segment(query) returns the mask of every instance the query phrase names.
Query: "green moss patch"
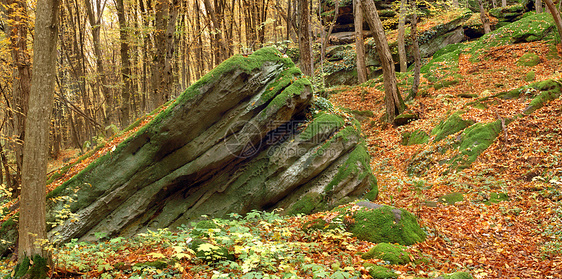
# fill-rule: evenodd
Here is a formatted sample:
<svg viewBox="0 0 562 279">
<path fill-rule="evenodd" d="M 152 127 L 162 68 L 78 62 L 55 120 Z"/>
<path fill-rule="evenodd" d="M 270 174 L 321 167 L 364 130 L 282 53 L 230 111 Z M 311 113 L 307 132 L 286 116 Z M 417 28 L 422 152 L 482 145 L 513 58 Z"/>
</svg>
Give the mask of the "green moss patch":
<svg viewBox="0 0 562 279">
<path fill-rule="evenodd" d="M 543 13 L 539 14 L 534 14 L 523 18 L 517 21 L 497 29 L 483 36 L 468 49 L 472 55 L 470 60 L 474 61 L 478 60 L 480 55 L 484 53 L 491 47 L 500 46 L 518 43 L 545 40 L 550 40 L 555 37 L 556 29 L 552 17 L 549 13 Z"/>
<path fill-rule="evenodd" d="M 457 84 L 459 83 L 459 80 L 454 79 L 452 80 L 441 80 L 435 83 L 434 84 L 433 86 L 435 90 L 438 90 L 442 88 L 446 88 Z"/>
<path fill-rule="evenodd" d="M 460 154 L 452 158 L 451 168 L 459 170 L 466 168 L 472 164 L 480 154 L 492 144 L 502 130 L 501 121 L 499 120 L 489 123 L 478 123 L 471 126 L 461 133 L 461 140 L 459 146 Z"/>
<path fill-rule="evenodd" d="M 527 73 L 525 77 L 525 81 L 530 82 L 534 81 L 536 77 L 536 75 L 534 71 L 531 71 Z"/>
<path fill-rule="evenodd" d="M 360 202 L 356 204 L 362 206 L 361 210 L 356 211 L 352 214 L 353 222 L 349 224 L 349 231 L 360 240 L 364 240 L 376 243 L 386 242 L 387 243 L 397 243 L 403 245 L 410 245 L 425 240 L 425 234 L 420 227 L 415 216 L 404 209 L 400 209 L 385 205 L 379 205 L 369 202 Z"/>
<path fill-rule="evenodd" d="M 369 263 L 365 263 L 364 265 L 365 267 L 368 271 L 370 276 L 375 279 L 385 279 L 398 278 L 399 275 L 393 271 L 387 268 Z"/>
<path fill-rule="evenodd" d="M 505 193 L 497 193 L 493 192 L 489 194 L 489 199 L 483 203 L 489 205 L 497 203 L 504 201 L 509 201 L 509 196 Z"/>
<path fill-rule="evenodd" d="M 456 273 L 446 274 L 445 274 L 437 278 L 448 279 L 473 279 L 473 277 L 467 272 L 454 272 Z"/>
<path fill-rule="evenodd" d="M 543 106 L 548 102 L 559 98 L 562 92 L 562 82 L 555 80 L 548 80 L 539 82 L 529 86 L 541 92 L 530 102 L 530 103 L 523 113 L 530 114 Z"/>
<path fill-rule="evenodd" d="M 379 243 L 372 248 L 361 256 L 364 259 L 370 259 L 375 258 L 384 260 L 391 264 L 398 264 L 402 265 L 410 262 L 410 253 L 406 252 L 406 247 L 399 245 L 395 245 L 387 243 Z"/>
<path fill-rule="evenodd" d="M 457 193 L 459 192 L 455 193 L 452 193 L 444 195 L 438 198 L 438 201 L 449 205 L 453 205 L 457 202 L 460 202 L 464 200 L 464 196 L 463 193 Z"/>
<path fill-rule="evenodd" d="M 431 135 L 434 136 L 434 142 L 437 142 L 448 136 L 456 133 L 465 129 L 470 126 L 474 124 L 474 121 L 470 120 L 465 120 L 460 117 L 465 111 L 457 111 L 449 116 L 446 120 L 442 121 L 431 131 Z"/>
<path fill-rule="evenodd" d="M 308 214 L 312 213 L 315 208 L 317 208 L 319 203 L 321 203 L 321 202 L 323 198 L 321 194 L 312 192 L 303 196 L 303 197 L 288 208 L 286 213 L 287 215 Z"/>
<path fill-rule="evenodd" d="M 429 135 L 425 132 L 421 130 L 417 130 L 410 132 L 406 132 L 402 134 L 401 144 L 407 146 L 427 143 L 429 139 Z"/>
<path fill-rule="evenodd" d="M 532 67 L 538 65 L 541 61 L 540 57 L 537 54 L 533 53 L 527 53 L 523 55 L 517 60 L 517 65 L 522 66 Z"/>
</svg>

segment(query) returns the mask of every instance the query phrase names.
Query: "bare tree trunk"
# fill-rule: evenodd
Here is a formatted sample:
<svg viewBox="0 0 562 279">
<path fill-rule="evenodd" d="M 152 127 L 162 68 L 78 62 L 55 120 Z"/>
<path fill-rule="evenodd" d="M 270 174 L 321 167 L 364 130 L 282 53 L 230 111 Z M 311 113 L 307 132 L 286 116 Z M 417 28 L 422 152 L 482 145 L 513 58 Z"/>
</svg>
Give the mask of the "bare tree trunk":
<svg viewBox="0 0 562 279">
<path fill-rule="evenodd" d="M 543 12 L 542 1 L 543 0 L 535 0 L 535 5 L 536 13 L 538 14 Z"/>
<path fill-rule="evenodd" d="M 478 0 L 479 8 L 480 12 L 480 16 L 483 26 L 485 35 L 486 34 L 491 32 L 490 21 L 486 11 L 484 8 L 482 0 Z"/>
<path fill-rule="evenodd" d="M 458 0 L 453 0 L 453 7 L 458 8 L 460 7 Z M 505 1 L 507 0 L 502 0 Z"/>
<path fill-rule="evenodd" d="M 379 58 L 382 66 L 384 83 L 386 111 L 389 123 L 393 122 L 396 116 L 403 112 L 405 108 L 405 105 L 399 91 L 398 90 L 394 63 L 388 44 L 383 27 L 378 14 L 375 4 L 373 0 L 363 1 L 363 11 L 374 38 Z"/>
<path fill-rule="evenodd" d="M 361 0 L 354 0 L 354 21 L 355 35 L 357 59 L 357 74 L 359 83 L 363 83 L 367 81 L 367 72 L 365 60 L 365 48 L 363 36 L 363 12 L 361 6 Z"/>
<path fill-rule="evenodd" d="M 156 108 L 163 104 L 164 96 L 162 81 L 164 74 L 166 55 L 166 33 L 168 25 L 167 20 L 169 16 L 169 0 L 157 0 L 155 8 L 155 27 L 154 36 L 156 44 L 156 52 L 155 50 L 152 66 L 152 83 L 151 110 Z"/>
<path fill-rule="evenodd" d="M 502 0 L 501 7 L 504 8 L 507 6 L 507 0 Z"/>
<path fill-rule="evenodd" d="M 492 0 L 492 8 L 496 8 L 497 6 L 497 2 L 496 1 L 498 0 Z"/>
<path fill-rule="evenodd" d="M 93 7 L 91 0 L 85 0 L 87 14 L 92 31 L 93 43 L 94 51 L 96 58 L 97 73 L 98 77 L 95 87 L 95 91 L 100 91 L 104 97 L 105 109 L 104 125 L 109 126 L 114 118 L 114 104 L 113 97 L 110 90 L 107 86 L 108 85 L 107 78 L 103 62 L 103 56 L 101 48 L 101 21 L 106 2 L 106 0 L 94 2 L 97 6 Z"/>
<path fill-rule="evenodd" d="M 312 62 L 311 43 L 310 39 L 309 16 L 309 9 L 307 0 L 298 0 L 300 21 L 299 28 L 299 39 L 300 61 L 300 68 L 304 75 L 309 76 L 313 76 Z"/>
<path fill-rule="evenodd" d="M 28 17 L 26 1 L 18 0 L 8 0 L 7 3 L 9 7 L 8 14 L 8 21 L 9 25 L 6 33 L 9 39 L 12 59 L 14 64 L 12 84 L 12 103 L 14 111 L 14 123 L 13 127 L 15 135 L 14 149 L 16 158 L 16 166 L 15 181 L 16 185 L 13 185 L 13 193 L 18 195 L 21 181 L 21 172 L 24 158 L 23 153 L 25 137 L 25 129 L 26 117 L 28 110 L 28 102 L 31 83 L 31 79 L 30 56 L 27 45 L 28 41 Z"/>
<path fill-rule="evenodd" d="M 406 9 L 406 1 L 408 0 L 401 0 L 400 3 L 399 25 L 398 28 L 398 38 L 397 38 L 400 69 L 400 72 L 407 72 L 407 57 L 405 47 L 405 31 Z"/>
<path fill-rule="evenodd" d="M 329 29 L 327 33 L 326 33 L 322 42 L 322 58 L 324 58 L 326 54 L 327 41 L 328 42 L 329 41 L 329 37 L 330 37 L 333 31 L 333 28 L 336 22 L 337 18 L 339 14 L 339 0 L 335 0 L 334 16 L 329 26 Z"/>
<path fill-rule="evenodd" d="M 414 77 L 411 91 L 407 99 L 412 99 L 417 96 L 420 80 L 421 58 L 419 47 L 417 32 L 417 6 L 413 0 L 411 2 L 413 17 L 412 15 L 411 30 L 411 37 L 413 46 L 414 64 L 415 62 L 414 71 Z"/>
<path fill-rule="evenodd" d="M 544 1 L 546 5 L 553 17 L 555 23 L 561 40 L 562 40 L 562 19 L 559 10 L 557 9 L 552 1 L 553 0 L 544 0 Z"/>
<path fill-rule="evenodd" d="M 125 13 L 123 0 L 116 0 L 117 11 L 119 23 L 120 32 L 121 50 L 120 48 L 121 56 L 121 71 L 122 79 L 124 83 L 121 94 L 121 127 L 125 127 L 129 124 L 130 120 L 130 94 L 132 90 L 131 71 L 131 67 L 129 59 L 129 46 L 127 30 L 127 25 L 125 17 Z"/>
<path fill-rule="evenodd" d="M 45 188 L 49 141 L 49 124 L 52 108 L 55 82 L 57 49 L 59 0 L 41 0 L 37 2 L 34 44 L 33 71 L 30 95 L 29 110 L 26 126 L 26 143 L 24 147 L 25 160 L 23 165 L 22 180 L 22 191 L 20 203 L 18 254 L 20 263 L 27 257 L 38 255 L 45 258 L 49 255 L 35 242 L 47 240 L 46 229 L 46 192 Z"/>
</svg>

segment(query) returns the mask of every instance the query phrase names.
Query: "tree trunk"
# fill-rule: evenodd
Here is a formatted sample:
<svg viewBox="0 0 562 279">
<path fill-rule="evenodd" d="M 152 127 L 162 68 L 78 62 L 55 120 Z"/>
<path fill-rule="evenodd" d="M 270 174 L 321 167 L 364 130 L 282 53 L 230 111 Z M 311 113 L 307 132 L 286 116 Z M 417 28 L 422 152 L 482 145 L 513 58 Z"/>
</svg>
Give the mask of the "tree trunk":
<svg viewBox="0 0 562 279">
<path fill-rule="evenodd" d="M 310 38 L 309 15 L 309 9 L 307 0 L 298 0 L 300 21 L 299 28 L 299 39 L 300 61 L 300 68 L 304 75 L 309 76 L 313 75 L 312 61 L 311 44 Z"/>
<path fill-rule="evenodd" d="M 339 14 L 339 0 L 335 0 L 335 10 L 334 16 L 329 26 L 329 28 L 323 39 L 322 44 L 322 58 L 324 58 L 326 54 L 326 52 L 327 44 L 331 35 L 336 22 L 337 18 Z"/>
<path fill-rule="evenodd" d="M 407 57 L 405 47 L 405 37 L 404 39 L 405 33 L 406 7 L 406 1 L 408 0 L 401 0 L 400 3 L 399 25 L 398 28 L 398 36 L 397 41 L 398 45 L 398 49 L 400 68 L 400 72 L 407 72 Z"/>
<path fill-rule="evenodd" d="M 103 121 L 105 126 L 109 126 L 114 118 L 114 103 L 112 94 L 108 86 L 107 77 L 103 61 L 103 55 L 101 47 L 101 21 L 106 1 L 107 0 L 94 2 L 97 6 L 93 7 L 91 0 L 85 0 L 86 9 L 92 33 L 94 51 L 98 77 L 95 85 L 94 90 L 102 93 L 104 100 L 105 113 Z"/>
<path fill-rule="evenodd" d="M 490 21 L 486 11 L 484 8 L 482 0 L 478 0 L 479 8 L 480 12 L 480 16 L 483 26 L 485 35 L 486 34 L 490 32 L 491 32 L 490 23 Z"/>
<path fill-rule="evenodd" d="M 28 110 L 28 103 L 31 81 L 30 57 L 27 46 L 28 26 L 29 17 L 27 12 L 26 1 L 18 0 L 10 0 L 6 2 L 9 5 L 8 18 L 10 24 L 7 29 L 7 34 L 10 42 L 11 54 L 14 65 L 12 84 L 12 103 L 14 111 L 14 123 L 13 127 L 15 135 L 14 149 L 16 158 L 16 168 L 15 179 L 16 185 L 13 185 L 13 193 L 18 195 L 21 181 L 21 172 L 24 158 L 23 153 L 25 137 L 25 129 L 26 117 Z"/>
<path fill-rule="evenodd" d="M 130 120 L 130 94 L 132 90 L 131 79 L 131 67 L 129 59 L 129 46 L 127 30 L 127 25 L 125 17 L 125 13 L 123 0 L 116 0 L 117 11 L 119 23 L 120 33 L 120 42 L 121 47 L 120 51 L 121 55 L 121 71 L 122 79 L 124 83 L 121 94 L 121 127 L 124 128 L 129 124 Z"/>
<path fill-rule="evenodd" d="M 542 1 L 543 0 L 535 0 L 535 5 L 536 13 L 538 14 L 543 12 Z"/>
<path fill-rule="evenodd" d="M 41 246 L 35 243 L 47 240 L 46 229 L 46 192 L 45 188 L 49 141 L 49 122 L 52 109 L 55 80 L 57 51 L 56 44 L 58 34 L 58 24 L 59 0 L 40 0 L 37 4 L 34 41 L 33 45 L 34 53 L 33 60 L 34 62 L 28 115 L 26 129 L 27 136 L 24 151 L 25 160 L 23 165 L 22 180 L 22 191 L 20 203 L 18 254 L 20 263 L 27 257 L 38 255 L 44 258 L 48 256 Z"/>
<path fill-rule="evenodd" d="M 561 40 L 562 40 L 562 19 L 559 10 L 557 9 L 552 1 L 553 0 L 544 0 L 545 3 L 550 12 L 553 17 L 555 23 Z"/>
<path fill-rule="evenodd" d="M 387 115 L 389 123 L 393 122 L 395 117 L 404 111 L 405 105 L 398 89 L 395 71 L 395 66 L 388 44 L 383 27 L 378 14 L 375 4 L 373 0 L 363 1 L 363 11 L 375 41 L 376 47 L 383 72 L 385 95 L 385 102 Z"/>
<path fill-rule="evenodd" d="M 367 72 L 365 58 L 365 48 L 363 36 L 363 12 L 361 6 L 361 0 L 354 0 L 354 17 L 355 39 L 356 43 L 357 63 L 357 69 L 358 81 L 360 84 L 367 81 Z"/>
<path fill-rule="evenodd" d="M 502 2 L 501 7 L 504 8 L 507 6 L 507 0 L 502 0 Z"/>
<path fill-rule="evenodd" d="M 155 8 L 155 27 L 154 36 L 156 44 L 156 52 L 155 50 L 152 66 L 152 87 L 151 106 L 150 110 L 157 108 L 164 103 L 164 94 L 165 94 L 162 80 L 164 76 L 165 61 L 167 52 L 166 49 L 166 33 L 168 25 L 167 20 L 169 16 L 169 0 L 157 0 Z"/>
<path fill-rule="evenodd" d="M 414 78 L 411 91 L 407 99 L 412 99 L 417 96 L 420 80 L 421 58 L 417 34 L 417 11 L 415 1 L 412 1 L 412 9 L 413 13 L 411 25 L 411 37 L 413 46 L 414 64 L 415 62 L 414 71 Z"/>
</svg>

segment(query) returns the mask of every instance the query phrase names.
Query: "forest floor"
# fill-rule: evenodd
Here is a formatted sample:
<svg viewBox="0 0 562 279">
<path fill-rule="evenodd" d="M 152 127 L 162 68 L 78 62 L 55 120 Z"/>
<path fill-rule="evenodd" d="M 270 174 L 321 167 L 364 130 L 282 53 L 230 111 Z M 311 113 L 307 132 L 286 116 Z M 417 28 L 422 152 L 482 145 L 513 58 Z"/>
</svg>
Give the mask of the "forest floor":
<svg viewBox="0 0 562 279">
<path fill-rule="evenodd" d="M 519 119 L 509 124 L 499 137 L 469 168 L 457 173 L 442 175 L 443 169 L 437 164 L 421 177 L 411 177 L 407 174 L 406 167 L 413 155 L 423 149 L 423 145 L 401 146 L 401 133 L 421 129 L 429 133 L 436 124 L 452 112 L 462 109 L 469 111 L 462 117 L 485 123 L 495 121 L 499 118 L 509 118 L 523 111 L 530 100 L 497 100 L 496 104 L 486 109 L 478 109 L 465 105 L 474 99 L 458 97 L 463 93 L 473 93 L 483 97 L 518 88 L 529 83 L 524 80 L 525 73 L 533 70 L 537 73 L 536 80 L 560 79 L 561 60 L 550 60 L 545 57 L 549 47 L 544 43 L 534 42 L 491 48 L 485 54 L 486 58 L 474 63 L 469 60 L 469 55 L 461 54 L 459 61 L 459 73 L 463 77 L 456 85 L 436 90 L 422 78 L 422 87 L 428 90 L 426 97 L 419 98 L 408 104 L 410 109 L 419 113 L 420 119 L 399 128 L 377 125 L 365 120 L 362 127 L 370 147 L 372 168 L 378 179 L 380 193 L 377 202 L 408 209 L 419 217 L 420 224 L 428 229 L 429 236 L 426 241 L 411 248 L 433 258 L 429 265 L 443 272 L 449 272 L 460 267 L 468 268 L 476 278 L 562 278 L 562 185 L 559 178 L 562 174 L 562 132 L 562 100 L 558 98 L 528 116 Z M 382 118 L 384 111 L 384 93 L 374 88 L 356 87 L 333 96 L 329 99 L 337 105 L 360 111 L 370 110 L 376 113 L 374 119 Z M 425 201 L 435 200 L 442 195 L 455 192 L 465 193 L 465 201 L 450 205 L 427 206 Z M 490 205 L 480 203 L 491 189 L 500 190 L 508 194 L 510 200 Z M 517 58 L 530 51 L 541 56 L 541 63 L 531 68 L 517 65 Z M 426 266 L 406 266 L 394 267 L 404 272 L 416 269 L 418 273 L 427 270 Z M 545 181 L 547 174 L 559 180 Z M 423 187 L 413 187 L 420 182 L 424 183 Z M 549 136 L 545 131 L 558 131 Z M 367 89 L 368 94 L 360 93 Z"/>
<path fill-rule="evenodd" d="M 528 100 L 499 100 L 486 110 L 464 106 L 473 99 L 459 97 L 463 93 L 473 93 L 483 97 L 527 85 L 524 75 L 532 69 L 536 74 L 536 81 L 561 78 L 562 59 L 547 59 L 548 44 L 535 42 L 492 48 L 486 52 L 487 59 L 472 63 L 466 54 L 459 57 L 459 73 L 464 78 L 455 85 L 437 90 L 427 80 L 421 79 L 426 95 L 407 103 L 409 109 L 419 114 L 420 119 L 397 128 L 380 123 L 384 112 L 384 92 L 378 90 L 382 84 L 340 88 L 340 92 L 329 97 L 334 104 L 354 110 L 374 112 L 374 117 L 363 121 L 362 127 L 371 153 L 371 167 L 378 180 L 380 193 L 376 202 L 407 209 L 418 217 L 428 236 L 426 241 L 408 248 L 414 258 L 427 261 L 391 266 L 401 278 L 433 278 L 441 274 L 467 270 L 476 278 L 562 278 L 562 186 L 559 179 L 562 175 L 562 99 L 558 98 L 528 116 L 520 118 L 506 126 L 497 140 L 466 170 L 444 175 L 442 166 L 437 164 L 421 177 L 410 177 L 405 170 L 412 156 L 424 148 L 423 144 L 408 146 L 401 145 L 401 133 L 420 129 L 428 132 L 451 112 L 461 109 L 469 110 L 463 117 L 484 123 L 514 116 L 528 106 Z M 235 240 L 253 244 L 259 259 L 248 257 L 238 263 L 216 263 L 199 261 L 185 245 L 190 239 L 189 234 L 157 232 L 132 239 L 117 238 L 92 244 L 74 242 L 62 247 L 52 248 L 55 263 L 51 276 L 57 278 L 223 278 L 230 276 L 241 278 L 273 278 L 266 274 L 287 278 L 346 278 L 369 277 L 358 252 L 366 252 L 373 244 L 355 239 L 344 233 L 340 235 L 321 233 L 306 234 L 300 228 L 303 223 L 316 217 L 329 218 L 330 212 L 321 212 L 313 215 L 287 218 L 253 212 L 235 223 L 224 221 L 224 228 L 246 227 L 250 235 Z M 52 182 L 47 189 L 52 190 L 100 156 L 108 152 L 136 130 L 132 130 L 109 141 L 89 157 L 77 162 L 64 176 Z M 465 200 L 451 205 L 427 202 L 454 191 L 465 193 Z M 540 56 L 541 63 L 531 68 L 517 65 L 516 60 L 530 50 Z M 510 200 L 488 205 L 483 204 L 490 190 L 506 192 Z M 8 273 L 15 264 L 7 258 L 0 265 L 0 275 Z M 173 263 L 166 266 L 147 265 L 164 259 L 174 258 Z M 232 236 L 210 231 L 224 239 Z M 402 92 L 407 92 L 408 83 L 403 83 Z M 53 168 L 64 163 L 52 162 Z M 367 260 L 382 265 L 380 260 Z M 259 269 L 262 273 L 246 272 Z"/>
</svg>

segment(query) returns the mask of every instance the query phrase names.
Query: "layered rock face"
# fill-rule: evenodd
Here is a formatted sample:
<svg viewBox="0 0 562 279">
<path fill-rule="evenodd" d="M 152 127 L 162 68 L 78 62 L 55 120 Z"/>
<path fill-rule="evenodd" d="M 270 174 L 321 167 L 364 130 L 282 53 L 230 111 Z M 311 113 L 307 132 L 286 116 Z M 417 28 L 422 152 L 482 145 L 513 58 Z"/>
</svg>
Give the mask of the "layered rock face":
<svg viewBox="0 0 562 279">
<path fill-rule="evenodd" d="M 96 240 L 96 234 L 129 236 L 149 229 L 174 228 L 198 219 L 202 214 L 214 217 L 225 217 L 231 212 L 244 213 L 254 209 L 264 210 L 283 208 L 289 213 L 306 213 L 316 210 L 327 209 L 341 202 L 370 193 L 369 198 L 375 198 L 377 193 L 376 181 L 369 166 L 369 157 L 357 122 L 329 105 L 311 107 L 313 96 L 310 83 L 290 60 L 273 48 L 264 48 L 247 57 L 237 56 L 230 58 L 189 88 L 150 123 L 117 147 L 48 195 L 48 220 L 52 225 L 48 234 L 54 242 L 63 242 L 76 238 L 82 240 Z"/>
</svg>

